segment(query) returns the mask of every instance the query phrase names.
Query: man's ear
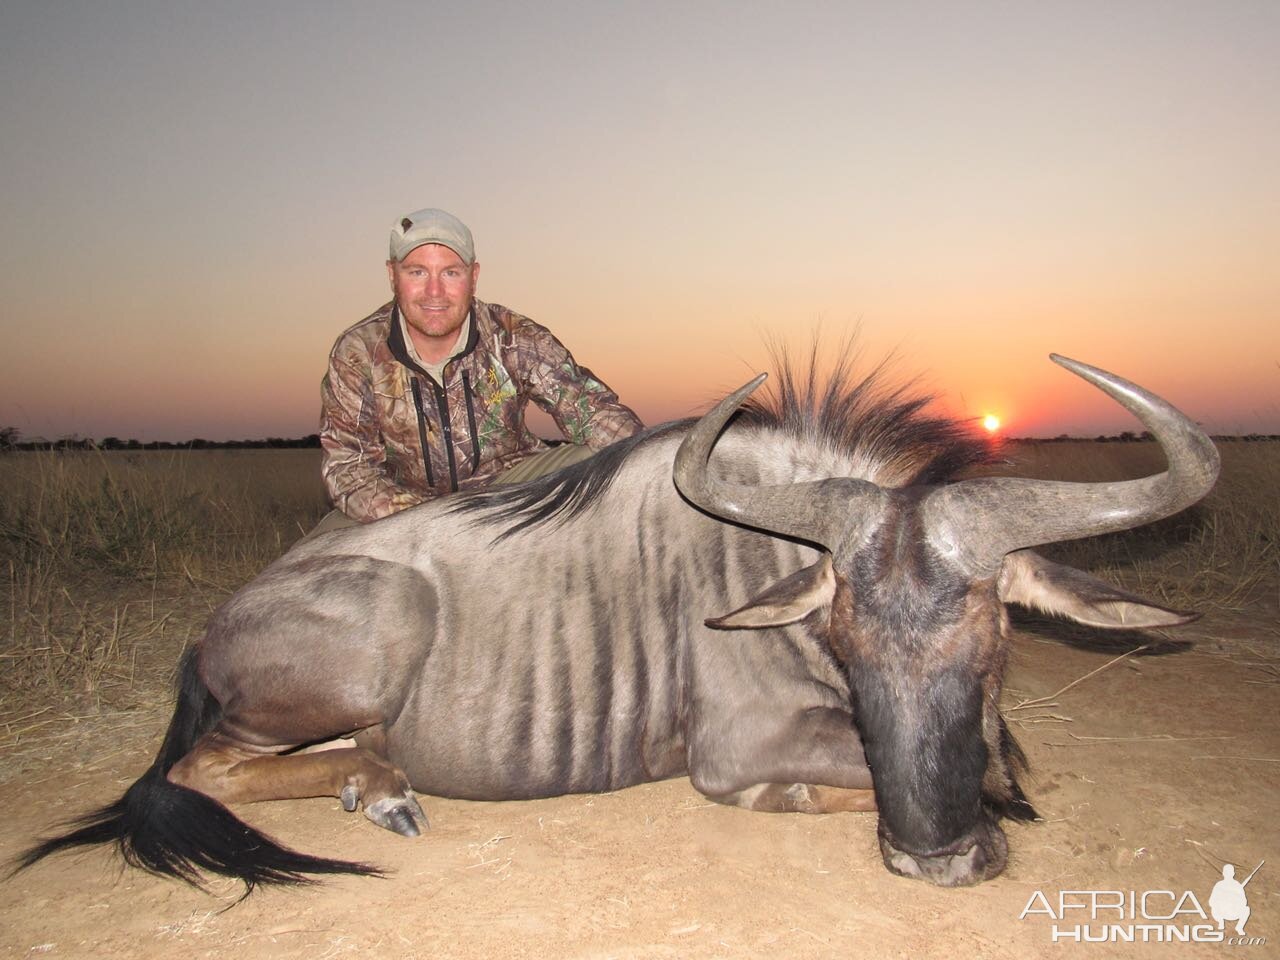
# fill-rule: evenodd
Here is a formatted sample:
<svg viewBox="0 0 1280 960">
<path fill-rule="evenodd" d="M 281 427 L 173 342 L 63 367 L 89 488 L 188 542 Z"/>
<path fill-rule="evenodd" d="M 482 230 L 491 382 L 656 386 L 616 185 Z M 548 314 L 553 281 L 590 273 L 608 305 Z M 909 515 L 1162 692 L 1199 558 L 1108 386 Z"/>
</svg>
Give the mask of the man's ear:
<svg viewBox="0 0 1280 960">
<path fill-rule="evenodd" d="M 1180 625 L 1198 619 L 1200 613 L 1174 610 L 1153 603 L 1076 569 L 1049 561 L 1030 550 L 1013 551 L 1005 556 L 998 578 L 997 589 L 999 597 L 1004 603 L 1015 603 L 1096 627 L 1120 629 Z"/>
<path fill-rule="evenodd" d="M 836 582 L 830 554 L 825 554 L 818 562 L 802 569 L 773 585 L 738 610 L 721 617 L 705 620 L 706 625 L 718 629 L 757 629 L 783 625 L 799 621 L 816 610 L 831 604 L 834 595 Z"/>
</svg>

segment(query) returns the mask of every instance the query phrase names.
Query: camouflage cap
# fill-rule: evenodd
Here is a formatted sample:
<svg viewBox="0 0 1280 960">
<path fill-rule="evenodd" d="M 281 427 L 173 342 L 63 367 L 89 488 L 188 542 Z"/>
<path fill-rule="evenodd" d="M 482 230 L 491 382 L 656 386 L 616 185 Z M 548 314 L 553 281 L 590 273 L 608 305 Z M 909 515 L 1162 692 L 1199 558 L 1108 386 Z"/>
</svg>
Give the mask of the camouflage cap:
<svg viewBox="0 0 1280 960">
<path fill-rule="evenodd" d="M 473 236 L 466 225 L 449 213 L 440 209 L 426 208 L 406 215 L 393 225 L 390 238 L 390 259 L 399 262 L 413 250 L 420 246 L 433 243 L 443 245 L 454 251 L 467 265 L 475 261 Z"/>
</svg>

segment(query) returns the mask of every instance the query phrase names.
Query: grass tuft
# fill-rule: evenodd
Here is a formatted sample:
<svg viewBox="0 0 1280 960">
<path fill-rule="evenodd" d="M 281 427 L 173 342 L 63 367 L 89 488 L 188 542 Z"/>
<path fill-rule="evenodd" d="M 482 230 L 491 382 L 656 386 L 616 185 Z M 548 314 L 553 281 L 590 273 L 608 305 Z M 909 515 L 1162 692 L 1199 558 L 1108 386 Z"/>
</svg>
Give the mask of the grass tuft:
<svg viewBox="0 0 1280 960">
<path fill-rule="evenodd" d="M 9 453 L 0 457 L 0 568 L 6 573 L 4 632 L 0 640 L 0 723 L 26 712 L 32 697 L 75 701 L 78 708 L 120 703 L 122 692 L 134 689 L 150 660 L 171 666 L 183 644 L 200 628 L 211 606 L 258 573 L 322 516 L 327 508 L 319 478 L 318 450 L 153 452 L 110 451 Z M 163 690 L 168 668 L 154 685 Z"/>
</svg>

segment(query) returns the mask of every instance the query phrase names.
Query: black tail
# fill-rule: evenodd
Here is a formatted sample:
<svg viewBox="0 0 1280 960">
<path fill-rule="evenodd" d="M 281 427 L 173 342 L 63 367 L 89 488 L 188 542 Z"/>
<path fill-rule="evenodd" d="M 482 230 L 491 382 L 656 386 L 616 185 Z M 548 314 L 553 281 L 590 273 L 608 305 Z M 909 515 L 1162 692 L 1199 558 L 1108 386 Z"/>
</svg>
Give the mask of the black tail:
<svg viewBox="0 0 1280 960">
<path fill-rule="evenodd" d="M 175 877 L 200 888 L 201 870 L 238 878 L 245 884 L 247 896 L 258 883 L 302 884 L 314 882 L 310 874 L 380 874 L 376 868 L 364 864 L 310 856 L 287 849 L 240 821 L 226 807 L 205 795 L 170 782 L 165 775 L 221 718 L 221 708 L 198 676 L 195 648 L 186 653 L 179 671 L 176 709 L 158 756 L 149 769 L 116 802 L 66 823 L 71 832 L 43 840 L 16 858 L 15 873 L 54 853 L 82 846 L 115 843 L 126 863 L 159 875 Z"/>
</svg>

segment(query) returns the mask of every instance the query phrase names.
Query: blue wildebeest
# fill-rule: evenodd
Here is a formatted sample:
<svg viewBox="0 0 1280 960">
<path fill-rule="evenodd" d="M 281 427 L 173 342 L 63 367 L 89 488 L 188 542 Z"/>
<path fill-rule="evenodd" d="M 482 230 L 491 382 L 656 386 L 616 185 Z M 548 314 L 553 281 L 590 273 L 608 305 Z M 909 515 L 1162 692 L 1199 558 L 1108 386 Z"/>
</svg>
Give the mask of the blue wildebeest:
<svg viewBox="0 0 1280 960">
<path fill-rule="evenodd" d="M 183 664 L 176 713 L 153 766 L 116 801 L 24 854 L 23 866 L 63 848 L 112 841 L 135 866 L 197 882 L 203 870 L 258 882 L 297 882 L 325 872 L 373 872 L 367 865 L 312 857 L 283 848 L 238 820 L 223 803 L 332 795 L 385 828 L 414 836 L 427 822 L 413 792 L 492 801 L 611 790 L 686 773 L 699 792 L 756 811 L 878 810 L 881 853 L 889 870 L 944 885 L 972 884 L 1000 873 L 1008 855 L 1000 818 L 1035 816 L 1015 778 L 1021 755 L 997 710 L 1010 630 L 1005 604 L 1027 605 L 1100 627 L 1171 625 L 1191 619 L 1031 553 L 1030 546 L 1141 525 L 1200 500 L 1217 478 L 1218 453 L 1198 427 L 1161 399 L 1109 373 L 1054 357 L 1137 415 L 1165 449 L 1168 472 L 1125 482 L 1082 484 L 999 478 L 952 479 L 983 458 L 985 447 L 954 422 L 928 416 L 920 399 L 851 378 L 844 364 L 822 389 L 813 373 L 782 368 L 774 398 L 741 406 L 762 377 L 733 394 L 703 418 L 654 428 L 567 470 L 532 483 L 431 502 L 372 524 L 303 540 L 223 605 Z M 312 749 L 345 736 L 355 745 Z"/>
</svg>

